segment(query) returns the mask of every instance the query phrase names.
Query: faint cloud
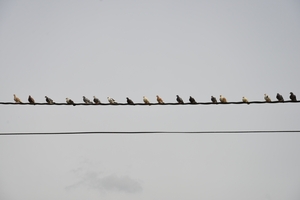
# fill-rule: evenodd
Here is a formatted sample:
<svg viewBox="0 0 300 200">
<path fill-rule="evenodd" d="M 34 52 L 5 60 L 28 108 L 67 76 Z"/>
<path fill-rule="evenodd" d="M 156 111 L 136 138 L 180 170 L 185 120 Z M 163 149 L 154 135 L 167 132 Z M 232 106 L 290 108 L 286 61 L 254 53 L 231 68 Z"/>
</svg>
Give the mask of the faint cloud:
<svg viewBox="0 0 300 200">
<path fill-rule="evenodd" d="M 88 172 L 83 176 L 82 180 L 74 184 L 68 186 L 64 189 L 71 190 L 69 189 L 74 189 L 81 186 L 86 186 L 92 189 L 96 189 L 102 191 L 118 191 L 130 193 L 134 193 L 141 192 L 142 188 L 141 184 L 137 181 L 127 176 L 120 176 L 112 175 L 100 177 L 99 176 L 96 172 Z"/>
</svg>

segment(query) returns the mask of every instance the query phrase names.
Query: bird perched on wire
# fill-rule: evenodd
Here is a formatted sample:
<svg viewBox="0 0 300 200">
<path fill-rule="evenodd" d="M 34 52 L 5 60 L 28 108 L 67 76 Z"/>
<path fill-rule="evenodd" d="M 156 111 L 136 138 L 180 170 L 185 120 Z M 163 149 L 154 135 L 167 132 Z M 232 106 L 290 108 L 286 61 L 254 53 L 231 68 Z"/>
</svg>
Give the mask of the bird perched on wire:
<svg viewBox="0 0 300 200">
<path fill-rule="evenodd" d="M 94 96 L 93 95 L 93 100 L 95 104 L 100 104 L 101 103 L 99 99 Z"/>
<path fill-rule="evenodd" d="M 224 96 L 220 95 L 220 99 L 219 99 L 221 103 L 227 103 L 227 100 Z"/>
<path fill-rule="evenodd" d="M 197 104 L 196 100 L 191 96 L 189 98 L 190 103 L 193 104 Z"/>
<path fill-rule="evenodd" d="M 127 104 L 132 105 L 134 105 L 134 103 L 130 98 L 126 97 L 127 103 Z"/>
<path fill-rule="evenodd" d="M 68 98 L 66 98 L 66 102 L 68 105 L 72 105 L 75 106 L 75 105 L 74 101 Z"/>
<path fill-rule="evenodd" d="M 277 93 L 276 97 L 279 102 L 284 102 L 284 99 L 282 95 L 278 93 Z"/>
<path fill-rule="evenodd" d="M 157 102 L 160 104 L 164 104 L 164 102 L 162 98 L 158 95 L 156 95 L 157 99 Z"/>
<path fill-rule="evenodd" d="M 14 94 L 13 93 L 15 103 L 22 103 L 22 102 L 19 97 L 18 97 Z"/>
<path fill-rule="evenodd" d="M 246 97 L 242 97 L 242 102 L 249 104 L 249 102 L 247 98 Z"/>
<path fill-rule="evenodd" d="M 144 103 L 150 106 L 151 105 L 149 99 L 148 101 L 147 97 L 143 96 L 143 99 Z"/>
<path fill-rule="evenodd" d="M 29 95 L 28 100 L 30 104 L 35 104 L 35 100 L 30 96 L 32 95 Z"/>
<path fill-rule="evenodd" d="M 295 93 L 294 95 L 293 92 L 290 92 L 290 96 L 289 96 L 291 101 L 296 102 L 297 100 Z"/>
<path fill-rule="evenodd" d="M 45 95 L 46 101 L 48 104 L 54 104 L 54 101 L 50 98 L 46 96 Z"/>
<path fill-rule="evenodd" d="M 109 103 L 112 104 L 117 104 L 117 103 L 113 98 L 109 97 L 107 97 Z"/>
<path fill-rule="evenodd" d="M 266 94 L 264 94 L 264 98 L 266 102 L 271 102 L 271 98 Z"/>
<path fill-rule="evenodd" d="M 84 96 L 83 95 L 83 100 L 85 104 L 92 104 L 92 103 L 89 99 Z"/>
<path fill-rule="evenodd" d="M 217 104 L 218 103 L 216 98 L 213 96 L 211 96 L 211 99 L 212 103 Z"/>
<path fill-rule="evenodd" d="M 176 100 L 178 103 L 179 104 L 184 104 L 184 102 L 181 97 L 178 96 L 180 95 L 176 95 Z"/>
</svg>

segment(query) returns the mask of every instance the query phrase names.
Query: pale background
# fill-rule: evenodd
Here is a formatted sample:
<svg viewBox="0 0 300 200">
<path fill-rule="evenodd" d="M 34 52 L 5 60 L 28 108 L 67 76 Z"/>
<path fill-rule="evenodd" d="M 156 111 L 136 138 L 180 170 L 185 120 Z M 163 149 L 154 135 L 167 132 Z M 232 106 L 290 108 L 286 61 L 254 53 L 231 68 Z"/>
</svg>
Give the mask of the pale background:
<svg viewBox="0 0 300 200">
<path fill-rule="evenodd" d="M 110 96 L 119 102 L 125 102 L 127 96 L 136 102 L 142 102 L 142 96 L 147 96 L 151 102 L 155 102 L 155 95 L 159 95 L 167 102 L 174 102 L 178 93 L 186 102 L 191 94 L 199 102 L 210 102 L 210 96 L 224 95 L 229 101 L 240 101 L 243 95 L 250 100 L 263 100 L 263 94 L 267 93 L 274 101 L 277 91 L 287 99 L 292 90 L 300 99 L 300 55 L 300 1 L 264 0 L 243 1 L 157 0 L 90 0 L 86 1 L 64 0 L 45 1 L 33 0 L 0 0 L 0 102 L 12 102 L 14 92 L 26 103 L 29 93 L 38 102 L 45 102 L 45 94 L 57 102 L 65 102 L 66 96 L 80 103 L 83 95 L 91 99 L 94 94 L 103 102 L 107 102 L 106 96 Z M 0 200 L 30 200 L 34 199 L 55 200 L 90 200 L 191 199 L 296 200 L 300 199 L 300 133 L 266 134 L 158 134 L 124 135 L 102 134 L 96 135 L 0 136 Z M 282 104 L 236 105 L 158 106 L 28 106 L 0 105 L 0 132 L 28 132 L 95 131 L 200 131 L 255 130 L 300 130 L 300 104 Z"/>
</svg>

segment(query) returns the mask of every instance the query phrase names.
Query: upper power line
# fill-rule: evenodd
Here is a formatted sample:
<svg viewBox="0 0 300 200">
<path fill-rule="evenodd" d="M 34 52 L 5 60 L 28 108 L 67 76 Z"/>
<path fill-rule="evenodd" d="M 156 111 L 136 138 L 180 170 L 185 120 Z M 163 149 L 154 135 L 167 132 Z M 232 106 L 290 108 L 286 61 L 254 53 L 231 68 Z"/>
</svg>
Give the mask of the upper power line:
<svg viewBox="0 0 300 200">
<path fill-rule="evenodd" d="M 284 100 L 283 96 L 277 93 L 276 97 L 276 101 L 272 101 L 270 97 L 266 94 L 264 94 L 264 101 L 249 101 L 246 97 L 242 97 L 241 101 L 232 102 L 228 102 L 226 98 L 221 94 L 218 102 L 217 97 L 211 96 L 211 102 L 198 102 L 190 95 L 188 102 L 184 102 L 182 98 L 178 95 L 176 95 L 176 102 L 172 102 L 168 103 L 164 102 L 162 98 L 158 95 L 156 95 L 156 102 L 150 102 L 147 97 L 143 96 L 143 103 L 136 103 L 131 99 L 126 96 L 126 103 L 120 103 L 116 101 L 111 97 L 107 97 L 107 103 L 101 102 L 97 97 L 93 96 L 93 102 L 84 96 L 82 103 L 76 103 L 72 99 L 66 98 L 66 103 L 58 103 L 54 101 L 49 97 L 45 96 L 45 102 L 43 103 L 36 102 L 33 97 L 29 94 L 28 102 L 24 102 L 18 97 L 14 94 L 14 102 L 0 102 L 0 104 L 7 105 L 17 105 L 15 104 L 22 105 L 74 105 L 72 106 L 81 105 L 192 105 L 190 104 L 196 105 L 200 105 L 223 104 L 251 104 L 274 103 L 299 103 L 300 101 L 297 100 L 296 95 L 290 92 L 289 100 Z"/>
</svg>

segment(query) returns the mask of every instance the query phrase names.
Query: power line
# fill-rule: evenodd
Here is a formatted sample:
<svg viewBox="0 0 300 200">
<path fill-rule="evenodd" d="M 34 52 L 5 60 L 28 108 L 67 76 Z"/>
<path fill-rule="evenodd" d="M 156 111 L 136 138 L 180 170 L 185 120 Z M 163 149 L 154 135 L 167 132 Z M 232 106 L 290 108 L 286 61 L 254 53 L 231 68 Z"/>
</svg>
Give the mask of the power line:
<svg viewBox="0 0 300 200">
<path fill-rule="evenodd" d="M 148 104 L 142 103 L 134 103 L 133 105 L 126 103 L 117 103 L 113 104 L 107 103 L 94 104 L 76 103 L 72 104 L 62 103 L 55 103 L 51 104 L 45 103 L 37 103 L 33 104 L 29 103 L 24 103 L 6 102 L 0 102 L 0 105 L 39 105 L 58 106 L 62 105 L 73 106 L 71 105 L 76 106 L 149 106 Z M 151 103 L 149 104 L 153 106 L 160 105 L 160 106 L 167 105 L 221 105 L 240 104 L 264 104 L 291 103 L 300 103 L 300 100 L 296 101 L 274 101 L 270 102 L 262 101 L 249 101 L 248 103 L 242 102 L 232 102 L 222 103 L 218 102 L 217 104 L 212 102 L 206 102 L 186 103 L 182 104 L 176 103 L 166 103 L 162 104 L 156 103 Z"/>
<path fill-rule="evenodd" d="M 91 132 L 85 131 L 75 131 L 59 132 L 31 132 L 33 133 L 27 132 L 10 132 L 12 133 L 6 132 L 0 133 L 0 137 L 5 135 L 9 136 L 32 135 L 80 135 L 101 134 L 245 134 L 266 133 L 300 133 L 300 130 L 234 130 L 232 131 L 89 131 Z"/>
</svg>

